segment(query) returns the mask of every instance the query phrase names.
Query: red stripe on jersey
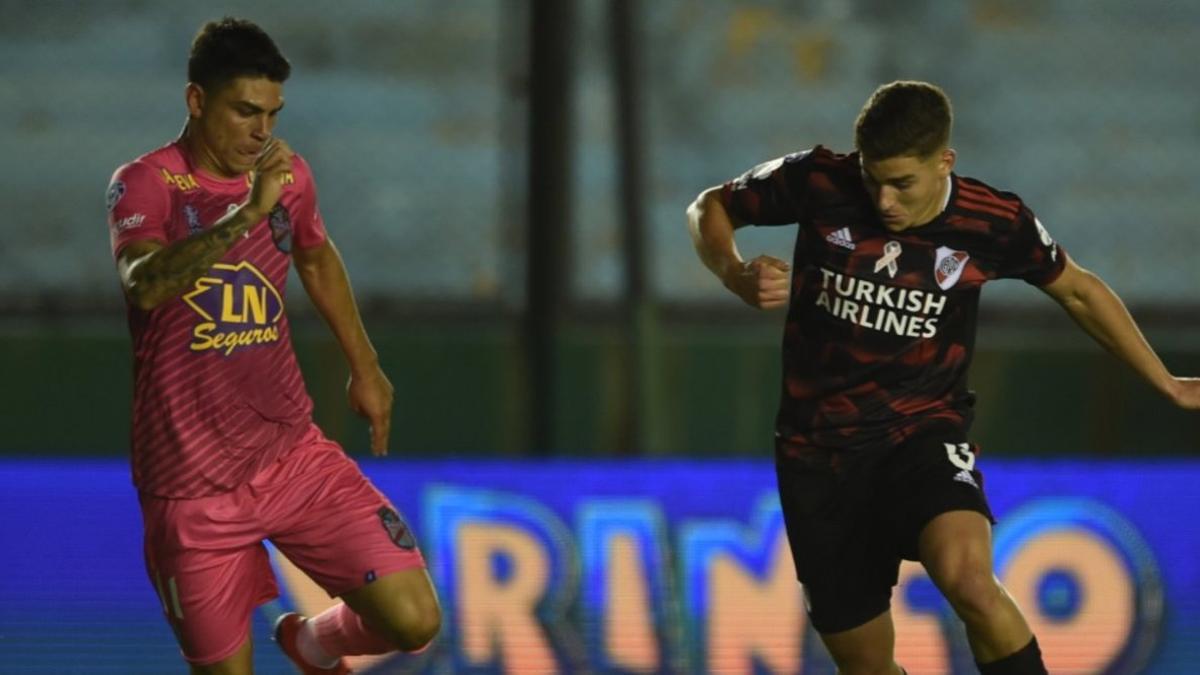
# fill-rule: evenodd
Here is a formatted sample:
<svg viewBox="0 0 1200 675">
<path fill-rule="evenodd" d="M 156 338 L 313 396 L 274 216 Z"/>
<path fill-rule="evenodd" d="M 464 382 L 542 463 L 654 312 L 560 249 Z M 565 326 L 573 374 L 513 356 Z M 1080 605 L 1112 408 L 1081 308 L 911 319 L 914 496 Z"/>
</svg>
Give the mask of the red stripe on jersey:
<svg viewBox="0 0 1200 675">
<path fill-rule="evenodd" d="M 1004 211 L 1011 211 L 1014 217 L 1020 209 L 1019 203 L 1014 200 L 1002 197 L 986 190 L 964 183 L 960 183 L 959 188 L 959 196 L 988 206 L 992 208 Z"/>
<path fill-rule="evenodd" d="M 981 204 L 964 199 L 961 196 L 956 202 L 957 206 L 965 210 L 985 213 L 1010 220 L 1016 219 L 1017 211 L 1013 211 L 1003 210 L 991 205 Z"/>
</svg>

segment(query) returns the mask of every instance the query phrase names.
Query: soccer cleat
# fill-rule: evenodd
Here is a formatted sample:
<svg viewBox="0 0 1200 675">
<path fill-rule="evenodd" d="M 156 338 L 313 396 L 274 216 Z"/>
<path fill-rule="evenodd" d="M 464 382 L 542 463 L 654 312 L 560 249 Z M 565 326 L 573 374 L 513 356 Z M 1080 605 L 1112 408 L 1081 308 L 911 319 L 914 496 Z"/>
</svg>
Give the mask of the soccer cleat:
<svg viewBox="0 0 1200 675">
<path fill-rule="evenodd" d="M 287 657 L 299 670 L 302 675 L 348 675 L 352 672 L 346 664 L 344 659 L 339 659 L 338 664 L 331 668 L 321 668 L 310 665 L 301 656 L 297 643 L 299 633 L 304 623 L 307 619 L 294 612 L 289 612 L 282 615 L 277 619 L 274 629 L 274 639 Z"/>
</svg>

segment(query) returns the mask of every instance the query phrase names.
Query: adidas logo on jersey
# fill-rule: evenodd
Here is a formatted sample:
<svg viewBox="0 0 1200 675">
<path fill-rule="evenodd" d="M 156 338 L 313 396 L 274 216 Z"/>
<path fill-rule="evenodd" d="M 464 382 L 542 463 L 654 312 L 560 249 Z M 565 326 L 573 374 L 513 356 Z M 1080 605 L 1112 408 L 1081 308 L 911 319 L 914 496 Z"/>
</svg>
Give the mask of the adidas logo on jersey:
<svg viewBox="0 0 1200 675">
<path fill-rule="evenodd" d="M 979 488 L 971 473 L 968 470 L 964 469 L 958 472 L 954 477 L 954 480 L 968 484 L 977 489 Z"/>
<path fill-rule="evenodd" d="M 856 244 L 852 241 L 849 229 L 848 227 L 844 227 L 826 236 L 826 241 L 838 246 L 851 250 L 855 250 Z"/>
</svg>

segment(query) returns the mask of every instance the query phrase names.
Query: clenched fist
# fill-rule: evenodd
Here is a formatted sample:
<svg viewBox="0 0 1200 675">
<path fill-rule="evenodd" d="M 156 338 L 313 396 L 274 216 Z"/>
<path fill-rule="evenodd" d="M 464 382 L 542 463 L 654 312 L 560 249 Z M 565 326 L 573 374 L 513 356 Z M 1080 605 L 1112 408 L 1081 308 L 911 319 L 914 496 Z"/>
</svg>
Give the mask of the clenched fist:
<svg viewBox="0 0 1200 675">
<path fill-rule="evenodd" d="M 285 141 L 277 137 L 272 137 L 266 144 L 255 161 L 249 199 L 246 206 L 256 215 L 264 217 L 268 214 L 280 199 L 285 175 L 292 170 L 292 160 L 294 153 Z"/>
<path fill-rule="evenodd" d="M 723 280 L 724 285 L 749 305 L 765 310 L 775 309 L 787 305 L 790 294 L 790 265 L 779 259 L 763 255 L 742 263 L 740 267 L 733 267 Z"/>
</svg>

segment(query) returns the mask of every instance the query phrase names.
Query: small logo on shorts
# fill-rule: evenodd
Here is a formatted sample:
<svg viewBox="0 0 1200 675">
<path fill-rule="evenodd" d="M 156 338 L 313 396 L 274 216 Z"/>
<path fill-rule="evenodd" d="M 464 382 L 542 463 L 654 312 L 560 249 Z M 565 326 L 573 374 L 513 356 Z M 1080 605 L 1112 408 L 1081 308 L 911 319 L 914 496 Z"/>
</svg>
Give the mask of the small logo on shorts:
<svg viewBox="0 0 1200 675">
<path fill-rule="evenodd" d="M 968 484 L 977 489 L 980 489 L 970 472 L 964 469 L 959 471 L 954 477 L 956 481 Z"/>
<path fill-rule="evenodd" d="M 389 507 L 382 507 L 378 512 L 381 522 L 389 537 L 400 549 L 411 550 L 415 548 L 415 539 L 406 524 L 397 512 Z"/>
</svg>

